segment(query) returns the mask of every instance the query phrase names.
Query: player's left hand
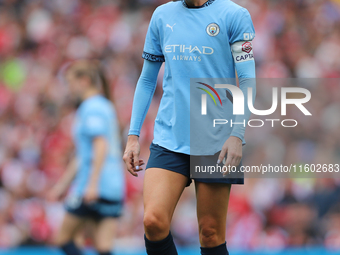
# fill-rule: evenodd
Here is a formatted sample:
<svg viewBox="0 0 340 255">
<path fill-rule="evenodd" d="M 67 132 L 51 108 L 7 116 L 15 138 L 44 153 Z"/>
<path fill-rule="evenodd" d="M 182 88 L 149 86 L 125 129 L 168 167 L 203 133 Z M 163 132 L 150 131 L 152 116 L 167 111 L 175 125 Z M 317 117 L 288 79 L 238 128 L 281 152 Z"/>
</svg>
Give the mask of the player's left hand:
<svg viewBox="0 0 340 255">
<path fill-rule="evenodd" d="M 87 188 L 85 192 L 84 197 L 83 199 L 85 203 L 91 203 L 95 202 L 98 198 L 99 197 L 98 194 L 98 189 L 97 185 L 91 184 L 87 187 Z"/>
<path fill-rule="evenodd" d="M 225 164 L 226 167 L 230 166 L 231 167 L 235 166 L 236 167 L 240 164 L 242 156 L 242 140 L 239 138 L 234 136 L 230 136 L 226 141 L 223 146 L 219 156 L 218 159 L 218 164 L 223 161 L 224 158 L 227 153 L 227 158 Z"/>
</svg>

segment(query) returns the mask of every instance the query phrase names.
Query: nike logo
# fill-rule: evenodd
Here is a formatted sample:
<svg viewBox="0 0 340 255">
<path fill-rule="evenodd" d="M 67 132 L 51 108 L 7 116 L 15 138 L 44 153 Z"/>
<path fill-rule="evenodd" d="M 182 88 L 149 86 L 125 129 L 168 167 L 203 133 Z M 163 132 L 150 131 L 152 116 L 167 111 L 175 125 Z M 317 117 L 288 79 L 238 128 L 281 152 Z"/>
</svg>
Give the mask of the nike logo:
<svg viewBox="0 0 340 255">
<path fill-rule="evenodd" d="M 173 33 L 173 28 L 176 24 L 176 23 L 172 26 L 171 26 L 168 24 L 165 26 L 171 29 Z"/>
</svg>

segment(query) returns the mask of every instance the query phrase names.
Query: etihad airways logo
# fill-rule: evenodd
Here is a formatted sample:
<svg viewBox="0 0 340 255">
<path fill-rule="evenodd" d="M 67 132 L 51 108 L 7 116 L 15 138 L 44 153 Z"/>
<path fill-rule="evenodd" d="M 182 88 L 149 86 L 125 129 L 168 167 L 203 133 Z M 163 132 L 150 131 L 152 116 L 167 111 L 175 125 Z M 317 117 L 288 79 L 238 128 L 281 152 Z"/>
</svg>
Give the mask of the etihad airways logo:
<svg viewBox="0 0 340 255">
<path fill-rule="evenodd" d="M 171 60 L 191 61 L 201 61 L 201 55 L 210 55 L 214 54 L 214 49 L 210 47 L 206 46 L 202 46 L 182 45 L 177 44 L 175 45 L 166 45 L 164 49 L 165 53 L 177 53 L 179 54 L 173 56 Z"/>
<path fill-rule="evenodd" d="M 166 46 L 165 47 L 165 52 L 168 53 L 179 53 L 177 52 L 184 53 L 192 53 L 197 52 L 200 54 L 211 55 L 214 53 L 214 49 L 210 47 L 204 46 L 200 46 L 202 47 L 189 45 L 188 46 L 184 45 L 168 45 Z"/>
</svg>

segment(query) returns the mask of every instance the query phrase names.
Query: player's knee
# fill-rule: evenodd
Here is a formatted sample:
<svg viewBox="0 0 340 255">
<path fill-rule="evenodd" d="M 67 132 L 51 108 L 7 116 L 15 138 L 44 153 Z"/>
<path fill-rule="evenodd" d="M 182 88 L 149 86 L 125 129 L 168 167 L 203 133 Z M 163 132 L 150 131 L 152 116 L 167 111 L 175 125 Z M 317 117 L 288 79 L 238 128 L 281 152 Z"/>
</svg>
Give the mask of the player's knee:
<svg viewBox="0 0 340 255">
<path fill-rule="evenodd" d="M 155 235 L 161 234 L 164 232 L 168 232 L 169 230 L 170 223 L 168 221 L 165 216 L 164 217 L 161 213 L 149 212 L 151 213 L 146 213 L 145 212 L 143 221 L 145 230 L 147 234 L 152 236 Z"/>
<path fill-rule="evenodd" d="M 218 245 L 219 244 L 219 240 L 220 238 L 216 229 L 216 228 L 208 226 L 204 227 L 202 227 L 199 234 L 200 236 L 201 245 L 204 247 L 214 247 Z"/>
</svg>

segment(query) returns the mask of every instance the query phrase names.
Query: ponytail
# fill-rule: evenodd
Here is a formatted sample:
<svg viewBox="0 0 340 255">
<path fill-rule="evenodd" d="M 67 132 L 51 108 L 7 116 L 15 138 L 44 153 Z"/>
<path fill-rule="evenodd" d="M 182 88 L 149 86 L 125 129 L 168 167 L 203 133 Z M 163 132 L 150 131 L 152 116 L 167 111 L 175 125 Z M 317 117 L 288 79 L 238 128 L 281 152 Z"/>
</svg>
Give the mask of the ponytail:
<svg viewBox="0 0 340 255">
<path fill-rule="evenodd" d="M 102 88 L 103 93 L 105 97 L 109 100 L 113 102 L 111 95 L 111 91 L 110 86 L 108 82 L 104 73 L 104 71 L 99 64 L 97 68 L 97 70 L 99 78 Z"/>
</svg>

